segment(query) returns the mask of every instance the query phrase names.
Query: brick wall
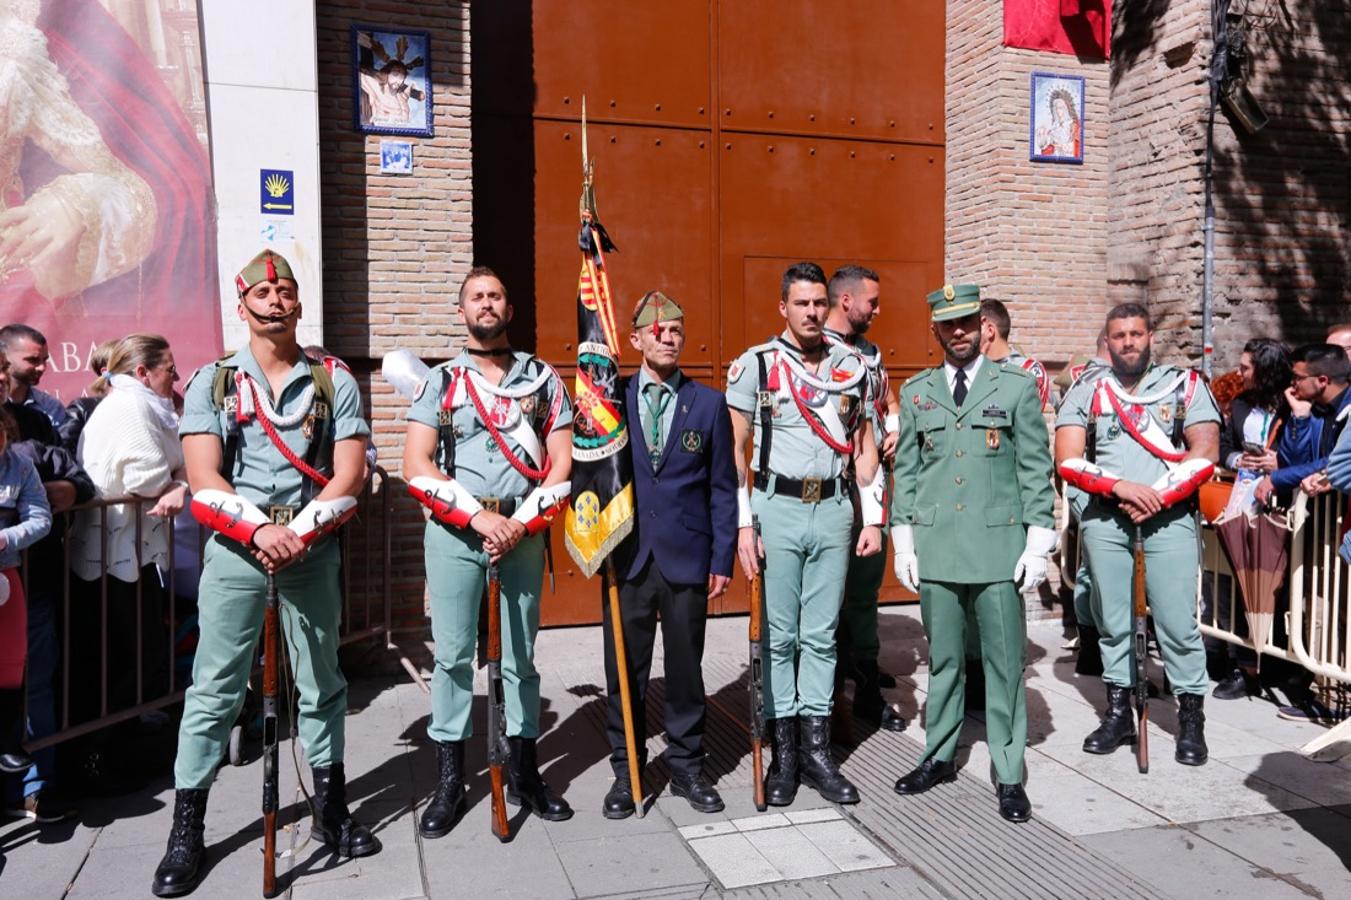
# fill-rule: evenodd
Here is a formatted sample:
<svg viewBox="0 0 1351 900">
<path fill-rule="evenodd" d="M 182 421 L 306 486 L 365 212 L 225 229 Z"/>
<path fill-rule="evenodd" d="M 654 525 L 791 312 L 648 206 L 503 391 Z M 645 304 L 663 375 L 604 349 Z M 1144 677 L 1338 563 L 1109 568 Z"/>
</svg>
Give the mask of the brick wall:
<svg viewBox="0 0 1351 900">
<path fill-rule="evenodd" d="M 947 164 L 945 248 L 947 278 L 981 284 L 983 295 L 1006 302 L 1013 317 L 1012 344 L 1056 368 L 1077 352 L 1092 349 L 1105 305 L 1104 273 L 1109 231 L 1106 216 L 1109 162 L 1106 129 L 1109 85 L 1107 64 L 1065 56 L 1003 47 L 1002 4 L 988 0 L 949 0 L 947 7 Z M 1029 160 L 1030 75 L 1034 71 L 1085 77 L 1084 165 L 1034 163 Z"/>
<path fill-rule="evenodd" d="M 349 361 L 362 386 L 381 464 L 396 476 L 400 470 L 406 403 L 378 375 L 380 357 L 394 348 L 406 347 L 431 364 L 446 358 L 460 328 L 452 315 L 453 294 L 472 263 L 472 202 L 470 120 L 469 3 L 408 4 L 374 0 L 319 0 L 317 20 L 325 289 L 325 342 L 329 350 Z M 425 31 L 430 34 L 430 72 L 433 84 L 434 137 L 384 137 L 413 143 L 413 175 L 380 175 L 378 135 L 361 135 L 353 125 L 351 24 Z M 396 487 L 391 569 L 395 600 L 394 626 L 423 623 L 422 517 L 416 504 Z"/>
<path fill-rule="evenodd" d="M 1283 4 L 1246 4 L 1264 14 L 1247 16 L 1250 86 L 1271 122 L 1254 136 L 1240 130 L 1221 110 L 1215 127 L 1215 371 L 1232 368 L 1245 339 L 1262 334 L 1295 343 L 1321 338 L 1327 324 L 1347 317 L 1345 288 L 1351 257 L 1347 171 L 1351 155 L 1351 94 L 1346 85 L 1346 61 L 1351 53 L 1351 9 L 1314 0 L 1292 0 Z M 1109 297 L 1146 301 L 1161 320 L 1161 356 L 1195 362 L 1200 356 L 1203 247 L 1203 169 L 1211 39 L 1208 0 L 1169 3 L 1117 4 L 1114 37 L 1110 217 L 1112 240 L 1108 256 Z"/>
</svg>

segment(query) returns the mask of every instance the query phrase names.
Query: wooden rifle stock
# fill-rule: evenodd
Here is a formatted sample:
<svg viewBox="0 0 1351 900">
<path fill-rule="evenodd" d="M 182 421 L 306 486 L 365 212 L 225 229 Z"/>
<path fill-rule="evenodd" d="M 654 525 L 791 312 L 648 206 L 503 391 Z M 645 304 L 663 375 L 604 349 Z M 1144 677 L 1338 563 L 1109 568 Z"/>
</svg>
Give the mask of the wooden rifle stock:
<svg viewBox="0 0 1351 900">
<path fill-rule="evenodd" d="M 1133 545 L 1133 631 L 1132 648 L 1136 682 L 1135 691 L 1138 718 L 1136 752 L 1138 770 L 1142 775 L 1149 772 L 1148 732 L 1147 624 L 1147 598 L 1145 549 L 1141 526 L 1136 524 Z"/>
<path fill-rule="evenodd" d="M 750 675 L 749 680 L 750 734 L 753 776 L 753 798 L 756 810 L 762 812 L 767 809 L 764 784 L 762 752 L 764 737 L 765 719 L 761 646 L 762 635 L 764 559 L 760 558 L 760 567 L 751 582 L 750 590 L 749 657 Z M 759 517 L 754 517 L 753 526 L 757 547 L 760 537 Z"/>
<path fill-rule="evenodd" d="M 279 631 L 278 594 L 274 574 L 268 573 L 266 579 L 266 592 L 263 625 L 263 788 L 262 807 L 264 831 L 263 894 L 267 898 L 276 896 L 276 819 L 279 802 L 278 773 L 278 745 L 277 689 L 279 673 L 278 643 Z"/>
<path fill-rule="evenodd" d="M 486 656 L 488 675 L 488 725 L 487 729 L 490 784 L 491 828 L 493 835 L 503 842 L 510 840 L 510 827 L 506 811 L 503 776 L 503 768 L 510 754 L 505 733 L 505 711 L 501 669 L 502 646 L 501 633 L 501 585 L 498 565 L 492 562 L 488 569 L 487 603 L 488 629 Z"/>
</svg>

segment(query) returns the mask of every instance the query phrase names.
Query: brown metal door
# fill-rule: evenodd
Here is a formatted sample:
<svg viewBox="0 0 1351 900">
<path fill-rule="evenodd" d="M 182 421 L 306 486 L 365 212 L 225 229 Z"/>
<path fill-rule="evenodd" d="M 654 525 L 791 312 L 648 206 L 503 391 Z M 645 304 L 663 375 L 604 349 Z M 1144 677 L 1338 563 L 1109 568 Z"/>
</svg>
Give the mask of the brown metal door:
<svg viewBox="0 0 1351 900">
<path fill-rule="evenodd" d="M 721 388 L 725 367 L 745 348 L 782 330 L 777 307 L 779 277 L 788 263 L 812 259 L 828 270 L 851 261 L 871 266 L 882 276 L 883 312 L 871 330 L 897 380 L 936 361 L 922 296 L 943 280 L 943 103 L 944 5 L 940 0 L 827 2 L 823 0 L 633 4 L 586 0 L 559 3 L 506 0 L 473 9 L 475 261 L 502 271 L 517 306 L 515 338 L 570 374 L 575 362 L 575 293 L 579 262 L 576 245 L 581 99 L 586 95 L 601 217 L 621 250 L 611 258 L 611 279 L 622 324 L 641 293 L 659 286 L 685 306 L 689 339 L 681 366 L 692 376 Z M 543 623 L 557 625 L 599 621 L 599 584 L 582 580 L 563 549 L 561 528 L 553 529 L 557 591 L 545 587 Z M 713 612 L 744 610 L 746 588 L 738 581 Z M 883 597 L 901 596 L 889 574 Z M 621 360 L 627 371 L 638 365 L 630 353 Z"/>
</svg>

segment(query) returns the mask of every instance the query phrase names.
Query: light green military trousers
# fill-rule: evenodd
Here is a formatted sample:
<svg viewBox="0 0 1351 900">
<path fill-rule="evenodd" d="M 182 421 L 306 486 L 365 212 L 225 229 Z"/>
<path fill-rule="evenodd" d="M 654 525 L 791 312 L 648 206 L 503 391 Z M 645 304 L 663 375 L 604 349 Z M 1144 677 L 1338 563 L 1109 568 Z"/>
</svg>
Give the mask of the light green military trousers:
<svg viewBox="0 0 1351 900">
<path fill-rule="evenodd" d="M 818 503 L 804 503 L 799 499 L 756 492 L 752 499 L 753 510 L 759 518 L 766 555 L 764 583 L 765 619 L 768 629 L 765 652 L 765 691 L 769 698 L 767 717 L 783 718 L 799 715 L 819 716 L 830 715 L 836 663 L 836 632 L 850 556 L 853 510 L 848 496 L 839 494 Z"/>
<path fill-rule="evenodd" d="M 1023 675 L 1026 639 L 1024 601 L 1011 581 L 984 584 L 920 581 L 921 616 L 930 647 L 929 689 L 926 704 L 926 757 L 946 762 L 954 759 L 965 711 L 966 648 L 968 615 L 975 617 L 981 638 L 980 657 L 985 677 L 985 714 L 988 745 L 998 780 L 1005 784 L 1020 784 L 1023 776 L 1023 761 L 1027 735 L 1027 719 Z"/>
<path fill-rule="evenodd" d="M 474 673 L 481 599 L 487 584 L 488 556 L 477 533 L 455 529 L 432 519 L 427 524 L 424 539 L 425 561 L 431 604 L 435 667 L 432 679 L 432 714 L 427 734 L 436 741 L 459 741 L 471 736 Z M 508 736 L 534 738 L 539 735 L 540 677 L 534 665 L 534 644 L 539 625 L 539 603 L 544 564 L 544 534 L 522 539 L 499 563 L 501 585 L 502 672 Z"/>
<path fill-rule="evenodd" d="M 234 541 L 215 534 L 206 544 L 198 601 L 199 638 L 193 666 L 193 682 L 186 692 L 175 766 L 175 784 L 178 789 L 208 788 L 224 753 L 229 733 L 244 702 L 250 671 L 257 656 L 266 599 L 266 572 L 247 550 Z M 340 551 L 337 541 L 331 537 L 311 550 L 305 559 L 276 574 L 281 626 L 299 697 L 298 732 L 311 766 L 327 766 L 343 760 L 348 687 L 337 661 L 342 600 L 339 582 Z"/>
<path fill-rule="evenodd" d="M 879 595 L 889 558 L 885 527 L 881 553 L 866 557 L 859 557 L 852 553 L 862 527 L 856 523 L 851 535 L 850 555 L 840 618 L 841 639 L 853 662 L 877 662 L 880 650 L 878 611 Z"/>
<path fill-rule="evenodd" d="M 1208 687 L 1205 652 L 1196 618 L 1198 550 L 1195 519 L 1189 509 L 1167 509 L 1143 524 L 1147 596 L 1168 679 L 1175 694 L 1206 694 Z M 1132 585 L 1134 525 L 1125 515 L 1094 500 L 1090 502 L 1081 519 L 1082 542 L 1093 590 L 1090 595 L 1092 618 L 1099 630 L 1105 682 L 1129 688 L 1135 681 L 1132 657 L 1133 613 Z"/>
</svg>

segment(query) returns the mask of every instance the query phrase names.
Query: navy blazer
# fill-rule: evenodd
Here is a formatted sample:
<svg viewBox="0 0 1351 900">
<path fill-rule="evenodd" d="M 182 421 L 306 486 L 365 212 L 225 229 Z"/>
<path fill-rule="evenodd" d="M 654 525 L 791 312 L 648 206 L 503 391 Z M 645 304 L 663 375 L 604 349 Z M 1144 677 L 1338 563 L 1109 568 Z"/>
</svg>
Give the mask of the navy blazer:
<svg viewBox="0 0 1351 900">
<path fill-rule="evenodd" d="M 731 575 L 737 542 L 736 474 L 730 414 L 723 394 L 685 376 L 675 398 L 675 411 L 659 465 L 654 472 L 639 415 L 638 378 L 636 374 L 626 379 L 622 387 L 628 419 L 629 445 L 633 463 L 636 512 L 633 533 L 617 548 L 615 562 L 622 579 L 635 579 L 651 557 L 667 581 L 676 584 L 705 584 L 709 574 Z"/>
</svg>

